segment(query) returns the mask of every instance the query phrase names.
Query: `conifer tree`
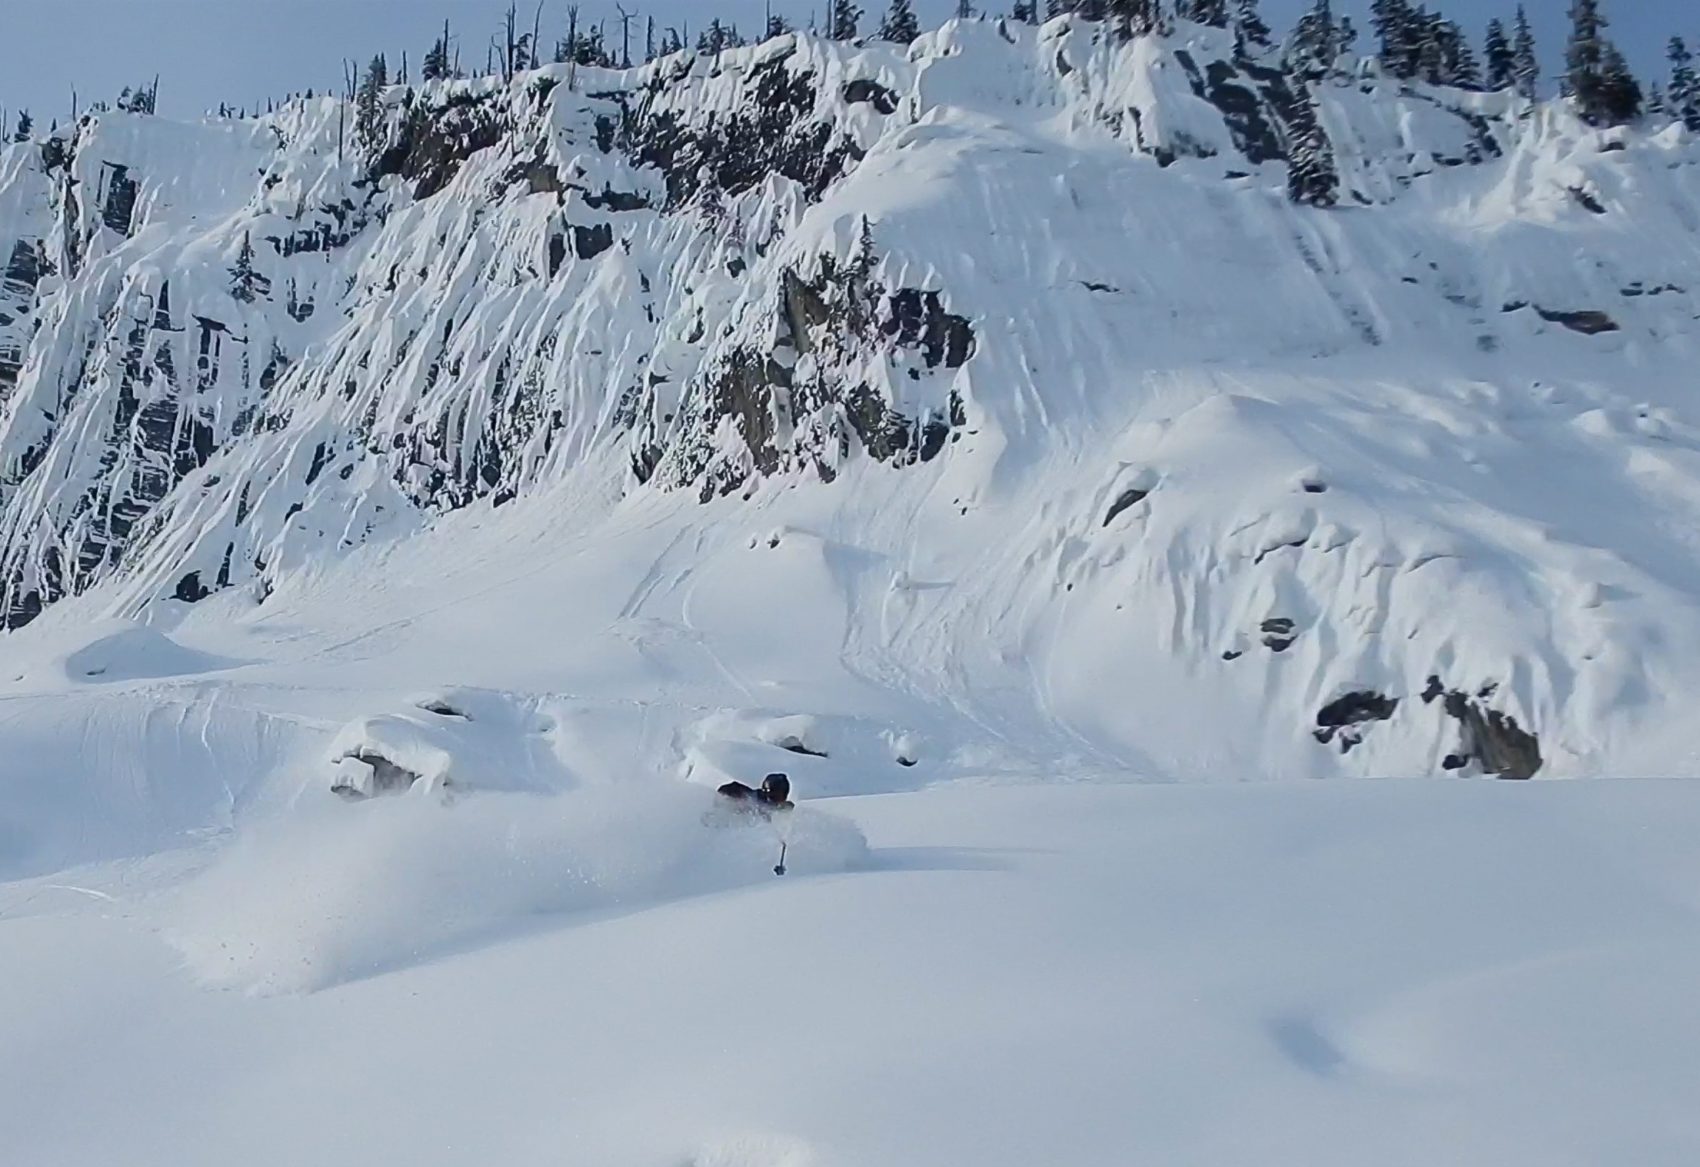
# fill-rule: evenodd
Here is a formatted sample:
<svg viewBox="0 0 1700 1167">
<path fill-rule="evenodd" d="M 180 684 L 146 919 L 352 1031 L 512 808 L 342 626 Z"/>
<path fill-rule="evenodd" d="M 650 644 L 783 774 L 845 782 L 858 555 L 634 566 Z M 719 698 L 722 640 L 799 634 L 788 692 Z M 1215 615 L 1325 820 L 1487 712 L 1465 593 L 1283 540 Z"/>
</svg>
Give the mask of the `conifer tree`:
<svg viewBox="0 0 1700 1167">
<path fill-rule="evenodd" d="M 1307 91 L 1294 119 L 1289 165 L 1289 196 L 1293 202 L 1314 207 L 1331 207 L 1337 203 L 1338 182 L 1331 145 L 1318 116 L 1314 98 Z"/>
<path fill-rule="evenodd" d="M 1224 28 L 1229 25 L 1227 0 L 1193 0 L 1187 15 L 1194 22 L 1208 26 Z"/>
<path fill-rule="evenodd" d="M 765 39 L 772 39 L 789 34 L 792 30 L 791 23 L 781 14 L 770 14 L 767 19 L 765 35 Z"/>
<path fill-rule="evenodd" d="M 1431 18 L 1433 39 L 1437 47 L 1439 62 L 1437 76 L 1430 79 L 1433 83 L 1468 89 L 1479 89 L 1481 85 L 1480 66 L 1462 28 L 1454 22 L 1436 16 Z"/>
<path fill-rule="evenodd" d="M 700 33 L 696 47 L 698 52 L 712 55 L 717 54 L 729 47 L 728 31 L 717 17 L 712 19 L 706 29 Z"/>
<path fill-rule="evenodd" d="M 1036 24 L 1038 19 L 1037 0 L 1015 0 L 1011 12 L 1011 19 L 1018 22 L 1029 24 Z"/>
<path fill-rule="evenodd" d="M 863 11 L 850 0 L 833 0 L 828 36 L 833 40 L 850 41 L 857 39 L 859 22 L 863 15 Z"/>
<path fill-rule="evenodd" d="M 1484 53 L 1486 66 L 1485 85 L 1487 90 L 1496 92 L 1511 88 L 1515 78 L 1515 58 L 1511 44 L 1502 21 L 1496 18 L 1488 23 L 1484 45 Z"/>
<path fill-rule="evenodd" d="M 1107 16 L 1111 21 L 1118 35 L 1127 38 L 1145 36 L 1157 31 L 1162 21 L 1156 0 L 1109 0 L 1107 11 L 1099 14 L 1100 18 Z"/>
<path fill-rule="evenodd" d="M 1395 77 L 1409 80 L 1415 75 L 1419 66 L 1421 53 L 1419 24 L 1427 24 L 1419 21 L 1406 0 L 1373 0 L 1371 7 L 1371 25 L 1379 43 L 1377 55 L 1385 71 Z"/>
<path fill-rule="evenodd" d="M 1259 9 L 1259 0 L 1237 0 L 1234 23 L 1237 44 L 1250 52 L 1242 52 L 1240 56 L 1249 56 L 1251 52 L 1260 52 L 1268 49 L 1272 43 L 1272 34 Z"/>
<path fill-rule="evenodd" d="M 1604 30 L 1608 22 L 1599 10 L 1598 0 L 1572 0 L 1570 15 L 1572 29 L 1566 51 L 1565 93 L 1574 100 L 1582 117 L 1589 122 L 1599 122 L 1603 114 L 1601 91 L 1605 44 Z"/>
<path fill-rule="evenodd" d="M 382 147 L 385 135 L 385 113 L 382 101 L 383 94 L 388 85 L 387 61 L 382 53 L 372 58 L 359 89 L 356 101 L 356 139 L 369 158 L 374 158 Z"/>
<path fill-rule="evenodd" d="M 1642 114 L 1644 95 L 1639 82 L 1634 76 L 1626 59 L 1616 45 L 1608 41 L 1602 50 L 1600 92 L 1601 111 L 1607 124 L 1618 125 L 1637 120 Z"/>
<path fill-rule="evenodd" d="M 27 109 L 19 114 L 17 125 L 13 140 L 18 143 L 28 142 L 33 134 L 33 118 Z"/>
<path fill-rule="evenodd" d="M 1302 77 L 1315 78 L 1325 75 L 1337 59 L 1337 28 L 1332 13 L 1331 0 L 1315 0 L 1314 5 L 1302 15 L 1286 47 L 1285 56 L 1288 66 Z"/>
<path fill-rule="evenodd" d="M 450 38 L 449 23 L 445 21 L 442 36 L 435 41 L 423 60 L 421 68 L 422 79 L 427 82 L 448 78 L 450 71 Z"/>
<path fill-rule="evenodd" d="M 1671 66 L 1671 75 L 1663 103 L 1666 112 L 1683 123 L 1692 131 L 1700 133 L 1700 82 L 1695 73 L 1692 54 L 1682 37 L 1673 37 L 1669 43 L 1668 56 Z"/>
<path fill-rule="evenodd" d="M 907 45 L 911 43 L 919 36 L 920 28 L 911 0 L 891 0 L 891 5 L 881 25 L 879 33 L 880 39 L 894 43 Z"/>
<path fill-rule="evenodd" d="M 1519 4 L 1516 13 L 1513 49 L 1513 80 L 1517 93 L 1527 100 L 1533 101 L 1537 94 L 1540 71 L 1534 36 L 1523 5 Z"/>
<path fill-rule="evenodd" d="M 238 258 L 230 270 L 230 295 L 239 302 L 251 304 L 269 292 L 269 280 L 256 270 L 254 264 L 255 254 L 249 233 L 245 232 Z"/>
</svg>

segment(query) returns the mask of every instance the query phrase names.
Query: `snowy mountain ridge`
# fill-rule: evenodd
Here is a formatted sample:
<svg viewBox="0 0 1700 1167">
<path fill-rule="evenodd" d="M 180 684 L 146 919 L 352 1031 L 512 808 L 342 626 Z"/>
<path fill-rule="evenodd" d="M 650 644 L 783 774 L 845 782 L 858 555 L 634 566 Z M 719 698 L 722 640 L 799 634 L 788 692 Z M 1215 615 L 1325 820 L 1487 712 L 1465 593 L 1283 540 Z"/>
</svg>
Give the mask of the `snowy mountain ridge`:
<svg viewBox="0 0 1700 1167">
<path fill-rule="evenodd" d="M 1591 131 L 1559 107 L 1344 74 L 1307 86 L 1278 69 L 1235 59 L 1230 34 L 1196 25 L 1124 44 L 1066 18 L 1043 26 L 957 21 L 905 48 L 790 37 L 714 56 L 675 56 L 629 72 L 561 68 L 389 93 L 386 139 L 371 168 L 351 143 L 352 111 L 329 98 L 296 103 L 265 119 L 192 123 L 108 113 L 0 159 L 0 535 L 0 591 L 9 627 L 96 611 L 191 634 L 198 622 L 259 622 L 340 571 L 445 563 L 457 511 L 528 535 L 486 537 L 522 562 L 531 538 L 618 542 L 637 519 L 669 534 L 646 569 L 615 581 L 611 629 L 646 620 L 714 640 L 758 627 L 721 598 L 706 617 L 685 579 L 772 577 L 745 596 L 798 634 L 769 673 L 798 683 L 767 698 L 782 713 L 867 716 L 867 708 L 813 704 L 805 679 L 837 673 L 951 724 L 933 776 L 972 774 L 987 742 L 1043 742 L 1098 767 L 1172 779 L 1243 773 L 1685 773 L 1699 768 L 1680 713 L 1700 687 L 1700 419 L 1692 400 L 1700 152 L 1682 129 Z M 1293 143 L 1320 128 L 1337 207 L 1290 200 Z"/>
</svg>

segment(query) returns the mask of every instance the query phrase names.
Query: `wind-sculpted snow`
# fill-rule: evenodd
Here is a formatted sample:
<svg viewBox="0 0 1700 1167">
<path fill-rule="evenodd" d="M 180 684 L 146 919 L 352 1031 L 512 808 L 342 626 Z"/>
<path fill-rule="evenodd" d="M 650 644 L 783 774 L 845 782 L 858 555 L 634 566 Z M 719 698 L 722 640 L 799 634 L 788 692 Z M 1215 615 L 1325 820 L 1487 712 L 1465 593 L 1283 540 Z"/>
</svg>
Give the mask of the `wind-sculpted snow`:
<svg viewBox="0 0 1700 1167">
<path fill-rule="evenodd" d="M 367 158 L 346 142 L 350 112 L 319 98 L 255 121 L 192 124 L 110 113 L 3 155 L 0 198 L 0 597 L 13 627 L 72 594 L 128 617 L 267 620 L 278 600 L 390 545 L 427 547 L 450 514 L 558 513 L 589 545 L 618 543 L 630 522 L 654 525 L 671 566 L 578 563 L 630 601 L 577 596 L 650 652 L 646 622 L 717 572 L 772 571 L 759 595 L 821 597 L 787 628 L 787 679 L 841 670 L 948 720 L 953 749 L 998 758 L 1038 747 L 969 743 L 960 723 L 1023 727 L 1106 768 L 1197 777 L 1254 765 L 1275 773 L 1484 771 L 1512 776 L 1669 768 L 1682 746 L 1679 713 L 1700 689 L 1700 565 L 1690 533 L 1700 496 L 1700 420 L 1691 401 L 1700 150 L 1682 129 L 1593 131 L 1556 105 L 1399 83 L 1354 68 L 1314 82 L 1236 55 L 1227 33 L 1183 23 L 1173 36 L 1120 43 L 1089 22 L 955 22 L 905 48 L 788 37 L 713 57 L 682 54 L 627 72 L 569 68 L 390 92 L 385 142 Z M 1313 123 L 1327 137 L 1336 207 L 1296 206 L 1288 197 L 1291 142 Z M 820 555 L 740 560 L 709 531 L 745 518 L 815 539 Z M 669 626 L 710 654 L 747 625 L 718 602 Z M 743 692 L 736 703 L 766 716 L 868 714 Z M 881 707 L 878 725 L 920 723 Z"/>
</svg>

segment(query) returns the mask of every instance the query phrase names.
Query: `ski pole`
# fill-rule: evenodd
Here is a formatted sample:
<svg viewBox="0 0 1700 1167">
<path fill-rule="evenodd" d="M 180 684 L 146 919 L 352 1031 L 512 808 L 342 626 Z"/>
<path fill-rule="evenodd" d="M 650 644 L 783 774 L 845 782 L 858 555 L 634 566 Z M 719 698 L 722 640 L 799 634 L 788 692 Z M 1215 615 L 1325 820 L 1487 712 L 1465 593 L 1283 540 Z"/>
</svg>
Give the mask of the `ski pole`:
<svg viewBox="0 0 1700 1167">
<path fill-rule="evenodd" d="M 778 864 L 773 869 L 775 874 L 782 876 L 786 873 L 787 869 L 785 863 L 785 859 L 788 846 L 788 840 L 782 840 L 782 846 L 781 853 Z"/>
</svg>

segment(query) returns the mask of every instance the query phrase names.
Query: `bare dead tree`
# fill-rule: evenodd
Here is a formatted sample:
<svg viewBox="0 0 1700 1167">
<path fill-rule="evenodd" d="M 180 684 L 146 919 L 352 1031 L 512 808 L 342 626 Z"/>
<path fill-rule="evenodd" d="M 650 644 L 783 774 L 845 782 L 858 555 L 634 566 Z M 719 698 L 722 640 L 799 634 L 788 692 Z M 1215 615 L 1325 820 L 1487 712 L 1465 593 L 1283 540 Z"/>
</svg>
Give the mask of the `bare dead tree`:
<svg viewBox="0 0 1700 1167">
<path fill-rule="evenodd" d="M 502 55 L 503 79 L 511 82 L 515 66 L 517 27 L 517 10 L 514 4 L 510 3 L 504 17 L 505 48 Z"/>
<path fill-rule="evenodd" d="M 632 66 L 629 44 L 630 40 L 630 23 L 637 13 L 628 13 L 622 3 L 616 3 L 615 7 L 621 23 L 622 52 L 621 61 L 621 67 L 629 70 Z"/>
</svg>

